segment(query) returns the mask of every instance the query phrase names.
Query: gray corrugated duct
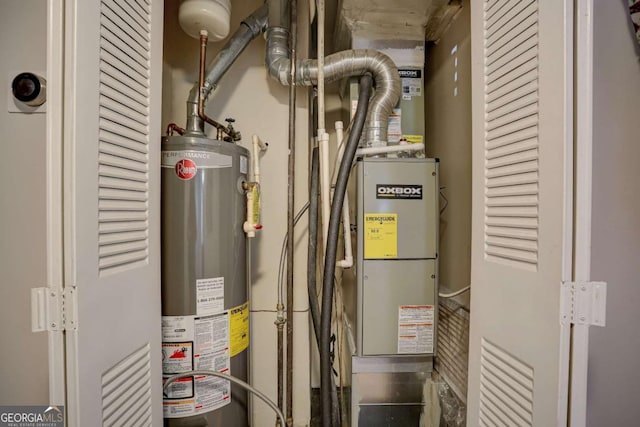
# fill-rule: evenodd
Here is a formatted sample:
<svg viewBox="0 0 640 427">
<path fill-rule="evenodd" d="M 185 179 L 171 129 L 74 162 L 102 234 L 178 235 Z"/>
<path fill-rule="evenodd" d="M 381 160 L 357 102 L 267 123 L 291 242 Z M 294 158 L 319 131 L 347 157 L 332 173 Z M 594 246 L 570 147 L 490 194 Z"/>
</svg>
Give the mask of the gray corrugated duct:
<svg viewBox="0 0 640 427">
<path fill-rule="evenodd" d="M 372 74 L 376 88 L 375 96 L 372 98 L 366 125 L 366 141 L 368 145 L 379 145 L 387 142 L 388 117 L 399 99 L 401 91 L 400 80 L 396 66 L 390 58 L 383 53 L 373 50 L 361 49 L 363 50 L 347 50 L 330 55 L 325 58 L 324 72 L 326 81 L 332 81 L 351 76 L 361 76 L 368 72 Z M 288 85 L 291 81 L 290 70 L 289 48 L 288 44 L 289 32 L 285 22 L 269 22 L 269 27 L 266 34 L 267 41 L 266 62 L 270 75 L 284 85 Z M 309 86 L 317 83 L 318 67 L 318 61 L 311 59 L 298 60 L 296 66 L 296 84 Z M 281 4 L 283 0 L 276 0 L 270 3 Z"/>
</svg>

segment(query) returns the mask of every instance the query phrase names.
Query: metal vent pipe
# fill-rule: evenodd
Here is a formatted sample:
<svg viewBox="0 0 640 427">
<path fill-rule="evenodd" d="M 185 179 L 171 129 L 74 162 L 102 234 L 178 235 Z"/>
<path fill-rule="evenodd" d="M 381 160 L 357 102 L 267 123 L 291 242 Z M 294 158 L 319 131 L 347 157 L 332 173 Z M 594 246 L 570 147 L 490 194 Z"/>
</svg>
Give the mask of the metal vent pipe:
<svg viewBox="0 0 640 427">
<path fill-rule="evenodd" d="M 375 94 L 372 98 L 366 125 L 366 141 L 368 146 L 386 145 L 387 139 L 388 116 L 399 99 L 401 91 L 400 80 L 396 66 L 389 57 L 378 51 L 366 49 L 342 51 L 328 56 L 324 59 L 324 72 L 326 81 L 332 81 L 351 76 L 361 76 L 368 72 L 372 74 L 376 89 Z M 284 85 L 289 85 L 291 81 L 289 50 L 289 24 L 286 20 L 277 18 L 280 14 L 270 14 L 267 32 L 266 62 L 270 75 Z M 303 59 L 296 62 L 295 84 L 309 86 L 317 83 L 318 69 L 318 61 L 313 59 Z M 280 11 L 289 0 L 269 0 L 269 7 L 275 7 Z"/>
</svg>

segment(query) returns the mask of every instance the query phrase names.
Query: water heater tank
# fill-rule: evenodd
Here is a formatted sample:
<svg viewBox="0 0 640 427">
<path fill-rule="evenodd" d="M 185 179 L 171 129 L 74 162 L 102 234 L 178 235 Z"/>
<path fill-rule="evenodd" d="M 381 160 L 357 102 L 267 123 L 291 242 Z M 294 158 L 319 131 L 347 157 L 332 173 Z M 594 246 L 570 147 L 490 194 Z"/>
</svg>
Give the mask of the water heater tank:
<svg viewBox="0 0 640 427">
<path fill-rule="evenodd" d="M 183 0 L 180 5 L 179 12 L 179 22 L 182 29 L 189 35 L 195 38 L 199 38 L 201 30 L 207 30 L 210 41 L 218 41 L 226 38 L 230 30 L 230 23 L 231 5 L 230 0 Z"/>
<path fill-rule="evenodd" d="M 243 226 L 246 206 L 243 184 L 247 178 L 248 150 L 231 143 L 199 137 L 170 136 L 162 139 L 162 303 L 163 373 L 165 377 L 193 370 L 213 370 L 229 374 L 246 381 L 248 368 L 249 319 L 245 241 Z M 219 427 L 246 427 L 248 400 L 244 390 L 220 378 L 195 376 L 183 378 L 170 385 L 163 399 L 165 426 L 172 427 L 200 426 Z"/>
</svg>

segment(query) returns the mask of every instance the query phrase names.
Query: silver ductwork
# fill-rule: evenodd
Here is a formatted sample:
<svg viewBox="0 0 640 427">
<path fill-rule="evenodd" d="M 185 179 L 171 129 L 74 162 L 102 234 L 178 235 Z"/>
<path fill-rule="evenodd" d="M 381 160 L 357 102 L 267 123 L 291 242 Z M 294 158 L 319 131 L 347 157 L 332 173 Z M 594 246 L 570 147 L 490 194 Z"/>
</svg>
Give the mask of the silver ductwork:
<svg viewBox="0 0 640 427">
<path fill-rule="evenodd" d="M 384 54 L 374 50 L 363 49 L 342 51 L 328 56 L 324 60 L 325 81 L 333 81 L 352 76 L 359 76 L 368 72 L 372 74 L 375 83 L 376 91 L 371 101 L 365 132 L 365 140 L 368 146 L 386 145 L 387 139 L 388 117 L 399 100 L 401 92 L 400 80 L 396 66 L 390 58 Z M 281 18 L 281 14 L 269 12 L 269 27 L 266 33 L 266 63 L 270 75 L 284 85 L 291 85 L 291 62 L 289 56 L 289 37 L 288 22 Z M 296 84 L 309 86 L 317 83 L 318 69 L 318 61 L 311 59 L 303 59 L 296 62 Z M 288 0 L 271 0 L 268 7 L 282 10 L 288 4 Z"/>
</svg>

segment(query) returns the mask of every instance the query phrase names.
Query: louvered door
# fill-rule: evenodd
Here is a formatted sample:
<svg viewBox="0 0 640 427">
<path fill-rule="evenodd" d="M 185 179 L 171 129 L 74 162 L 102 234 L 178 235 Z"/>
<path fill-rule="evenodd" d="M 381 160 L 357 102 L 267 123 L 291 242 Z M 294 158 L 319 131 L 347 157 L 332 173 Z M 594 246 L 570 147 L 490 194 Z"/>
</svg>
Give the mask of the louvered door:
<svg viewBox="0 0 640 427">
<path fill-rule="evenodd" d="M 159 166 L 163 2 L 159 0 L 72 0 L 66 2 L 65 25 L 64 211 L 65 225 L 65 286 L 73 289 L 77 299 L 75 324 L 67 324 L 66 338 L 67 376 L 67 409 L 69 426 L 154 426 L 162 424 L 161 403 L 160 271 L 159 198 L 160 193 Z"/>
<path fill-rule="evenodd" d="M 560 321 L 560 282 L 570 279 L 571 267 L 572 189 L 572 12 L 572 0 L 484 0 L 471 2 L 472 30 L 473 140 L 472 289 L 468 405 L 468 426 L 545 426 L 566 425 L 569 338 L 569 327 Z"/>
</svg>

